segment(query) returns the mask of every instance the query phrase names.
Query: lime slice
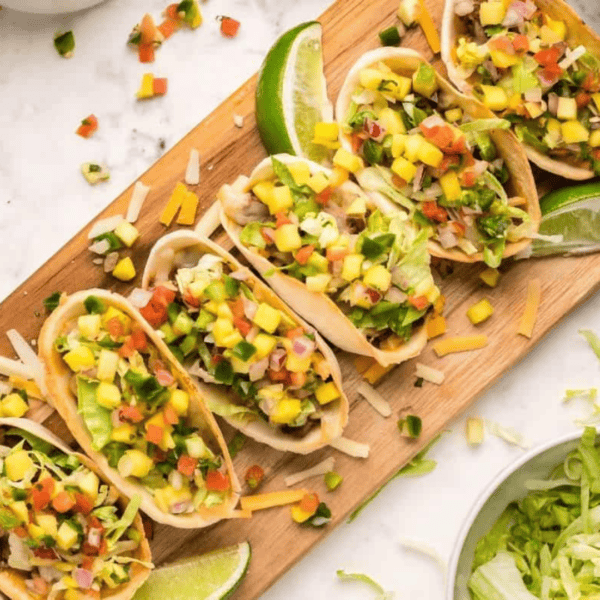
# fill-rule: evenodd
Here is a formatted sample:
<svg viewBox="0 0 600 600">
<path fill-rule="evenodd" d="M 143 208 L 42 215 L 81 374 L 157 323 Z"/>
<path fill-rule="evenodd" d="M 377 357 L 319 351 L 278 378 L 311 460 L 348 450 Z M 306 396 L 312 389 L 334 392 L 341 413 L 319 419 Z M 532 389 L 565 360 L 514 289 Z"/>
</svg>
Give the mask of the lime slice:
<svg viewBox="0 0 600 600">
<path fill-rule="evenodd" d="M 134 596 L 134 600 L 223 600 L 230 597 L 242 581 L 248 568 L 251 555 L 251 548 L 249 542 L 244 542 L 237 545 L 221 549 L 159 568 L 152 572 L 147 580 Z"/>
<path fill-rule="evenodd" d="M 323 73 L 323 61 L 321 39 L 321 25 L 316 20 L 299 25 L 283 34 L 275 43 L 265 58 L 259 74 L 256 95 L 256 119 L 261 138 L 268 154 L 286 153 L 305 157 L 320 163 L 327 158 L 328 153 L 325 148 L 312 143 L 314 127 L 317 122 L 333 120 L 333 108 L 327 97 L 326 82 Z"/>
<path fill-rule="evenodd" d="M 543 256 L 555 254 L 583 254 L 600 251 L 600 183 L 596 182 L 564 188 L 550 192 L 539 201 L 543 216 L 540 224 L 539 233 L 545 236 L 562 236 L 562 240 L 537 239 L 532 243 L 532 256 Z"/>
</svg>

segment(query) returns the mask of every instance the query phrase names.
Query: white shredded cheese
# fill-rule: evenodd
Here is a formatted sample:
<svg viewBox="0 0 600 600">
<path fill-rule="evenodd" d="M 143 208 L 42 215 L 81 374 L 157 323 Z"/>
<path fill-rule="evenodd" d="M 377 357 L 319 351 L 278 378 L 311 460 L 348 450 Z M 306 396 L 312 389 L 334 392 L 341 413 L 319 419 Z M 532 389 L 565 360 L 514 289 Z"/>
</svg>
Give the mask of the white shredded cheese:
<svg viewBox="0 0 600 600">
<path fill-rule="evenodd" d="M 234 125 L 239 128 L 242 128 L 243 126 L 244 121 L 244 117 L 241 115 L 234 113 L 233 116 Z"/>
<path fill-rule="evenodd" d="M 133 192 L 129 203 L 126 215 L 126 220 L 131 223 L 135 223 L 139 216 L 142 207 L 150 190 L 150 187 L 145 185 L 141 182 L 137 181 L 134 186 Z"/>
<path fill-rule="evenodd" d="M 485 422 L 488 429 L 493 435 L 502 439 L 508 443 L 519 447 L 523 449 L 528 449 L 531 447 L 531 443 L 520 433 L 510 426 L 504 426 L 490 420 L 486 419 Z"/>
<path fill-rule="evenodd" d="M 116 215 L 95 222 L 88 233 L 88 239 L 93 239 L 102 234 L 107 233 L 114 230 L 124 219 L 123 215 Z"/>
<path fill-rule="evenodd" d="M 354 458 L 367 458 L 369 455 L 370 447 L 368 444 L 362 443 L 342 437 L 340 437 L 330 442 L 331 447 Z"/>
<path fill-rule="evenodd" d="M 563 69 L 567 69 L 586 53 L 586 49 L 582 44 L 571 51 L 567 50 L 567 56 L 557 64 Z"/>
<path fill-rule="evenodd" d="M 198 185 L 200 181 L 200 155 L 198 150 L 192 147 L 190 154 L 186 170 L 184 179 L 186 184 L 191 185 Z"/>
<path fill-rule="evenodd" d="M 92 263 L 96 265 L 103 265 L 104 261 L 104 258 L 96 258 L 92 260 Z"/>
<path fill-rule="evenodd" d="M 28 380 L 33 379 L 33 374 L 30 368 L 29 368 L 22 362 L 13 360 L 3 356 L 0 356 L 0 373 L 6 377 L 15 376 Z"/>
<path fill-rule="evenodd" d="M 44 378 L 44 371 L 40 360 L 37 355 L 17 330 L 11 328 L 6 334 L 14 350 L 21 360 L 30 371 L 33 379 L 44 396 L 46 396 L 46 388 Z"/>
<path fill-rule="evenodd" d="M 210 237 L 219 226 L 220 224 L 220 205 L 219 201 L 215 201 L 208 209 L 200 219 L 197 224 L 194 230 L 197 233 L 206 237 Z"/>
<path fill-rule="evenodd" d="M 285 485 L 289 487 L 293 486 L 302 481 L 310 477 L 321 475 L 333 470 L 335 462 L 334 457 L 329 457 L 311 468 L 287 476 L 284 480 Z"/>
<path fill-rule="evenodd" d="M 0 395 L 4 395 L 8 394 L 13 390 L 12 385 L 5 381 L 0 380 Z"/>
<path fill-rule="evenodd" d="M 436 549 L 425 543 L 418 540 L 413 540 L 406 538 L 400 538 L 400 544 L 407 549 L 420 553 L 434 560 L 439 567 L 445 580 L 446 579 L 448 567 L 447 562 Z"/>
<path fill-rule="evenodd" d="M 392 412 L 390 405 L 386 399 L 376 390 L 371 385 L 364 381 L 362 381 L 357 388 L 357 392 L 383 417 L 389 417 Z"/>
<path fill-rule="evenodd" d="M 95 242 L 88 247 L 88 250 L 95 254 L 104 255 L 110 248 L 110 242 L 106 239 L 102 239 L 101 241 Z"/>
<path fill-rule="evenodd" d="M 445 374 L 437 369 L 430 367 L 421 363 L 416 363 L 416 377 L 424 380 L 438 385 L 442 384 L 445 378 Z"/>
</svg>

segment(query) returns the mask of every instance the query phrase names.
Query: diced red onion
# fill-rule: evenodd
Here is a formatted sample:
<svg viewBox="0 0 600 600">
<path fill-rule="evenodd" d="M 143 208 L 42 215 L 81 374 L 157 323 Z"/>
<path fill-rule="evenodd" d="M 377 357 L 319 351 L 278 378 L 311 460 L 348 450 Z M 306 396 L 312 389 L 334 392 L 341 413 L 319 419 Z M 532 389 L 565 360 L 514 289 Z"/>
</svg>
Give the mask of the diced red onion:
<svg viewBox="0 0 600 600">
<path fill-rule="evenodd" d="M 508 9 L 504 18 L 502 22 L 503 27 L 511 28 L 523 23 L 525 19 L 513 6 L 515 4 L 523 4 L 519 2 L 514 2 Z"/>
<path fill-rule="evenodd" d="M 473 12 L 475 8 L 473 0 L 457 0 L 454 6 L 454 11 L 457 16 L 463 17 Z"/>
<path fill-rule="evenodd" d="M 96 254 L 100 255 L 104 255 L 110 248 L 110 244 L 107 239 L 103 239 L 91 244 L 88 248 L 88 250 Z"/>
<path fill-rule="evenodd" d="M 119 255 L 116 251 L 108 254 L 105 259 L 103 269 L 105 273 L 109 273 L 113 271 L 117 264 L 119 260 Z"/>
<path fill-rule="evenodd" d="M 255 302 L 247 298 L 242 294 L 241 296 L 243 304 L 244 310 L 244 314 L 251 322 L 254 318 L 258 309 L 258 304 Z"/>
<path fill-rule="evenodd" d="M 292 348 L 295 354 L 301 359 L 305 358 L 311 354 L 314 350 L 315 345 L 313 341 L 304 336 L 294 338 Z"/>
<path fill-rule="evenodd" d="M 111 414 L 111 422 L 113 426 L 113 427 L 117 427 L 123 424 L 124 422 L 121 417 L 120 409 L 116 408 L 118 409 L 113 410 Z"/>
<path fill-rule="evenodd" d="M 548 111 L 554 116 L 558 115 L 557 114 L 559 101 L 559 98 L 557 94 L 553 92 L 552 92 L 548 94 Z"/>
<path fill-rule="evenodd" d="M 245 338 L 249 343 L 252 343 L 257 336 L 260 331 L 260 328 L 256 326 L 252 326 Z"/>
<path fill-rule="evenodd" d="M 364 124 L 364 129 L 368 134 L 370 138 L 377 142 L 381 142 L 385 136 L 386 130 L 380 123 L 369 118 L 366 118 Z"/>
<path fill-rule="evenodd" d="M 417 192 L 420 191 L 423 179 L 424 172 L 425 166 L 422 162 L 418 167 L 415 173 L 412 185 L 413 192 Z"/>
<path fill-rule="evenodd" d="M 73 577 L 81 589 L 89 589 L 92 585 L 94 578 L 94 576 L 92 572 L 86 569 L 77 568 L 73 570 Z"/>
<path fill-rule="evenodd" d="M 267 369 L 269 365 L 269 357 L 265 357 L 259 361 L 250 364 L 249 369 L 249 377 L 250 381 L 254 382 L 259 380 L 263 378 Z"/>
<path fill-rule="evenodd" d="M 283 365 L 285 361 L 286 357 L 286 351 L 281 348 L 276 348 L 271 354 L 269 358 L 269 366 L 272 370 L 279 371 Z"/>
<path fill-rule="evenodd" d="M 192 505 L 193 504 L 189 501 L 183 501 L 174 503 L 170 506 L 170 510 L 171 514 L 181 514 L 187 512 Z"/>
<path fill-rule="evenodd" d="M 99 548 L 101 541 L 101 530 L 96 528 L 91 528 L 88 534 L 88 543 L 92 546 Z"/>
<path fill-rule="evenodd" d="M 200 366 L 200 363 L 198 359 L 193 365 L 188 368 L 188 372 L 192 375 L 198 377 L 204 381 L 208 383 L 217 383 L 213 376 Z"/>
<path fill-rule="evenodd" d="M 275 230 L 269 227 L 265 227 L 261 229 L 261 232 L 264 237 L 267 237 L 272 243 L 275 240 L 274 233 Z"/>
<path fill-rule="evenodd" d="M 395 286 L 391 286 L 384 296 L 384 300 L 397 304 L 401 304 L 406 301 L 407 295 L 396 287 Z"/>
<path fill-rule="evenodd" d="M 128 298 L 130 303 L 135 307 L 139 309 L 145 307 L 149 302 L 153 295 L 151 291 L 140 288 L 134 288 Z"/>
<path fill-rule="evenodd" d="M 438 226 L 438 237 L 439 241 L 443 248 L 451 248 L 457 246 L 457 238 L 455 234 L 451 231 L 449 227 Z"/>
<path fill-rule="evenodd" d="M 160 385 L 167 387 L 173 384 L 175 380 L 171 373 L 163 369 L 158 369 L 155 375 Z"/>
</svg>

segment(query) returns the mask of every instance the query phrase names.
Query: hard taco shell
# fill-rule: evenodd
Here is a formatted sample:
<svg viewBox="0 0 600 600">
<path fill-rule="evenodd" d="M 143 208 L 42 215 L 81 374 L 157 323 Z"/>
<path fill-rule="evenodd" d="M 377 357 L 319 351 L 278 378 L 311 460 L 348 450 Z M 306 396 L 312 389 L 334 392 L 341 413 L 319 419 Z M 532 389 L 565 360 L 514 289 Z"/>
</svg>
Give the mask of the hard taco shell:
<svg viewBox="0 0 600 600">
<path fill-rule="evenodd" d="M 223 437 L 213 416 L 188 375 L 179 364 L 166 345 L 131 304 L 122 296 L 100 289 L 78 291 L 70 296 L 62 296 L 60 306 L 53 311 L 42 327 L 38 342 L 39 355 L 44 364 L 47 389 L 55 407 L 80 445 L 98 466 L 101 472 L 128 498 L 138 493 L 142 498 L 141 509 L 157 522 L 181 528 L 201 528 L 212 524 L 221 519 L 230 517 L 239 497 L 240 487 Z M 54 341 L 61 335 L 69 322 L 86 312 L 83 302 L 90 295 L 96 296 L 106 304 L 114 306 L 129 316 L 146 334 L 151 343 L 155 345 L 180 385 L 190 395 L 190 414 L 187 422 L 200 430 L 202 437 L 209 436 L 208 443 L 223 456 L 232 487 L 232 492 L 226 502 L 221 505 L 209 508 L 203 507 L 192 513 L 175 515 L 165 513 L 159 509 L 150 493 L 139 484 L 121 477 L 116 469 L 112 468 L 103 454 L 91 448 L 92 439 L 77 408 L 77 398 L 70 388 L 70 382 L 73 374 L 64 362 L 60 354 L 54 347 Z"/>
</svg>

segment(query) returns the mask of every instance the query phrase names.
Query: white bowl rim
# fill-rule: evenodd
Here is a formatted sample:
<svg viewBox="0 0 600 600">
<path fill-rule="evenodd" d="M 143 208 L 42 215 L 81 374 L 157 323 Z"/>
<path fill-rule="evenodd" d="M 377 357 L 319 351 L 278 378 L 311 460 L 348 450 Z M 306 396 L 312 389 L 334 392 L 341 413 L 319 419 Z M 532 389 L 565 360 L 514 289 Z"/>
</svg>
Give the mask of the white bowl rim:
<svg viewBox="0 0 600 600">
<path fill-rule="evenodd" d="M 511 475 L 535 457 L 555 447 L 581 438 L 584 430 L 580 429 L 562 435 L 558 438 L 554 438 L 531 449 L 500 471 L 478 496 L 476 501 L 465 518 L 455 541 L 448 565 L 448 575 L 446 583 L 446 600 L 455 600 L 454 594 L 458 562 L 467 536 L 475 520 L 485 504 L 499 486 Z M 600 427 L 596 427 L 597 436 L 600 432 Z"/>
</svg>

